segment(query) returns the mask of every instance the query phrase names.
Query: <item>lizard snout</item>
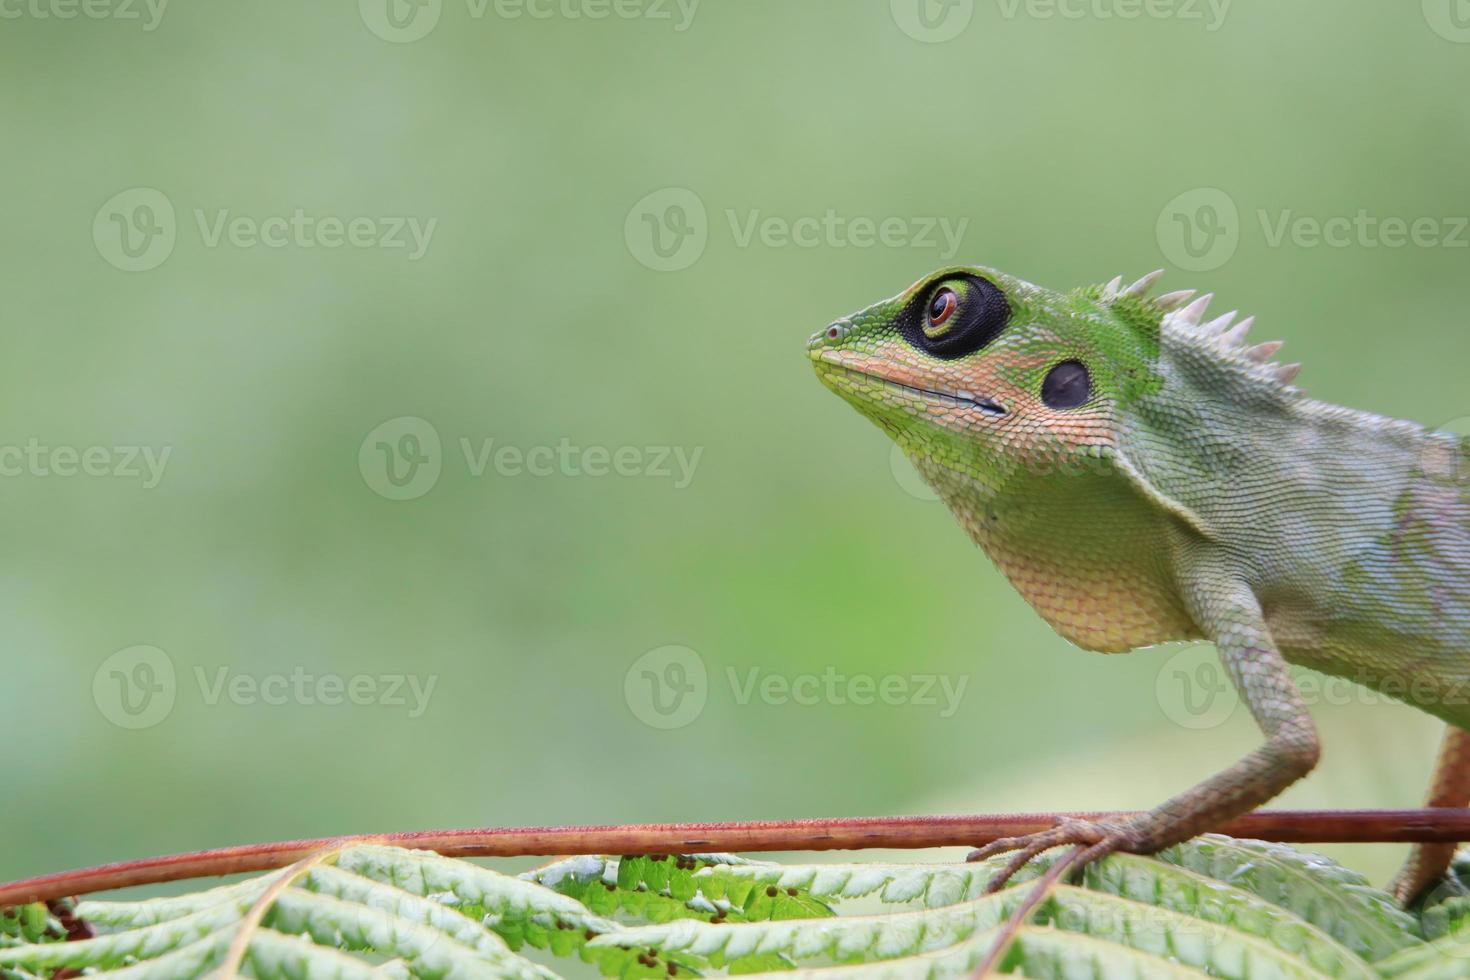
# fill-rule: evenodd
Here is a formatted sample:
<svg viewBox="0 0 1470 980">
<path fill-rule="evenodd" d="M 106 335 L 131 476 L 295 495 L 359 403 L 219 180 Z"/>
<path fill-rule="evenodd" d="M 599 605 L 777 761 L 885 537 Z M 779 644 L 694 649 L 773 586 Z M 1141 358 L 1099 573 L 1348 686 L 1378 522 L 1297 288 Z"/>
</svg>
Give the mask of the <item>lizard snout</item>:
<svg viewBox="0 0 1470 980">
<path fill-rule="evenodd" d="M 829 346 L 834 346 L 842 341 L 853 327 L 852 320 L 843 318 L 832 323 L 827 327 L 817 332 L 810 337 L 807 346 L 809 351 L 818 351 Z"/>
</svg>

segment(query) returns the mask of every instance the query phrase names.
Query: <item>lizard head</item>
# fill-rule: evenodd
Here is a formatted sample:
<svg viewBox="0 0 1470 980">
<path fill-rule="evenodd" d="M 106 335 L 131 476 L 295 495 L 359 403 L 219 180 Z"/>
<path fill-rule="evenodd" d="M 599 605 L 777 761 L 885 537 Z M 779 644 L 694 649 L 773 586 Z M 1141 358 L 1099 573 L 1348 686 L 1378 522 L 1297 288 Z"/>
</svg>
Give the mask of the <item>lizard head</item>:
<svg viewBox="0 0 1470 980">
<path fill-rule="evenodd" d="M 821 381 L 891 436 L 962 524 L 1031 604 L 1063 635 L 1088 649 L 1116 651 L 1198 635 L 1173 583 L 1166 559 L 1179 541 L 1219 540 L 1203 507 L 1215 506 L 1228 490 L 1199 477 L 1197 433 L 1216 432 L 1246 404 L 1263 418 L 1288 416 L 1303 393 L 1290 385 L 1301 366 L 1269 363 L 1280 343 L 1245 346 L 1254 317 L 1235 323 L 1235 312 L 1202 322 L 1211 298 L 1185 290 L 1150 298 L 1159 271 L 1124 287 L 1121 278 L 1059 294 L 987 268 L 957 266 L 929 276 L 897 296 L 834 322 L 812 336 L 807 350 Z M 1208 451 L 1229 454 L 1232 445 L 1217 438 Z"/>
<path fill-rule="evenodd" d="M 832 323 L 810 339 L 808 352 L 822 382 L 886 431 L 944 496 L 943 480 L 955 477 L 997 493 L 1031 476 L 1051 481 L 1070 472 L 1092 472 L 1116 444 L 1119 404 L 1160 380 L 1152 369 L 1157 360 L 1160 313 L 1139 302 L 1102 297 L 1102 286 L 1061 295 L 984 267 L 957 267 L 930 275 L 899 295 Z"/>
</svg>

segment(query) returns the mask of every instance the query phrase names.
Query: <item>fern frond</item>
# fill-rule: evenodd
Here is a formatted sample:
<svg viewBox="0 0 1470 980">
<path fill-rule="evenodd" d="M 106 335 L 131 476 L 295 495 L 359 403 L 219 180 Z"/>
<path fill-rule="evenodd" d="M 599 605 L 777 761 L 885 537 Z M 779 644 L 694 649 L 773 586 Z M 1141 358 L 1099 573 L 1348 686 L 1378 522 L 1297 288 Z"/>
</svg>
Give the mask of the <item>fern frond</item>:
<svg viewBox="0 0 1470 980">
<path fill-rule="evenodd" d="M 1462 895 L 1453 895 L 1444 900 L 1430 905 L 1423 912 L 1421 921 L 1424 937 L 1429 940 L 1436 940 L 1466 930 L 1470 930 L 1470 896 Z"/>
<path fill-rule="evenodd" d="M 1175 962 L 1087 936 L 1065 935 L 1046 928 L 1024 927 L 1018 931 L 1009 952 L 999 965 L 1000 972 L 1047 980 L 1071 980 L 1075 978 L 1106 978 L 1110 980 L 1198 980 L 1208 974 Z M 767 980 L 783 977 L 792 980 L 946 980 L 972 976 L 1001 934 L 999 929 L 991 929 L 948 949 L 878 963 L 806 969 L 759 975 Z"/>
<path fill-rule="evenodd" d="M 106 971 L 104 975 L 113 980 L 183 980 L 205 976 L 215 969 L 223 958 L 232 937 L 227 933 L 217 933 L 160 956 L 118 969 Z"/>
<path fill-rule="evenodd" d="M 734 892 L 722 887 L 709 888 L 706 873 L 730 869 L 759 869 L 778 874 L 780 865 L 750 862 L 728 855 L 708 855 L 656 855 L 648 857 L 598 858 L 581 857 L 560 861 L 522 876 L 577 899 L 599 914 L 657 923 L 683 919 L 714 921 L 755 921 L 832 916 L 834 911 L 806 891 L 795 886 L 748 888 Z"/>
<path fill-rule="evenodd" d="M 1124 898 L 1144 906 L 1179 913 L 1205 923 L 1217 925 L 1268 941 L 1276 948 L 1295 955 L 1329 976 L 1372 976 L 1372 968 L 1354 950 L 1284 906 L 1274 904 L 1250 892 L 1175 865 L 1129 854 L 1115 854 L 1104 861 L 1085 868 L 1082 878 L 1083 888 Z"/>
<path fill-rule="evenodd" d="M 445 937 L 479 957 L 503 964 L 509 969 L 520 970 L 525 964 L 499 936 L 452 907 L 335 867 L 319 867 L 304 878 L 299 886 L 339 904 L 342 912 L 354 915 L 349 928 L 364 935 L 359 948 L 386 948 L 380 939 L 366 935 L 365 929 L 401 928 L 404 922 L 412 926 L 405 938 L 412 945 L 424 948 Z M 276 928 L 292 932 L 310 931 L 320 925 L 306 909 L 299 928 L 290 928 L 287 921 L 272 919 Z M 526 976 L 545 977 L 554 976 L 548 971 L 536 967 Z M 288 919 L 293 907 L 289 902 L 277 909 Z"/>
<path fill-rule="evenodd" d="M 73 942 L 37 944 L 0 949 L 0 965 L 34 970 L 68 968 L 79 970 L 90 967 L 115 968 L 128 965 L 135 961 L 155 958 L 223 932 L 237 926 L 255 899 L 247 893 L 190 913 L 136 928 L 127 929 Z M 79 912 L 85 919 L 88 903 L 79 904 Z"/>
<path fill-rule="evenodd" d="M 414 975 L 398 964 L 374 966 L 328 947 L 317 946 L 300 938 L 290 937 L 269 929 L 264 929 L 252 934 L 246 956 L 255 977 L 302 978 L 306 980 L 381 980 L 398 977 L 408 978 Z M 150 980 L 155 976 L 149 969 L 138 974 Z"/>
<path fill-rule="evenodd" d="M 1470 939 L 1456 937 L 1436 941 L 1419 947 L 1408 948 L 1379 961 L 1376 966 L 1381 977 L 1397 980 L 1462 980 L 1470 977 Z"/>
<path fill-rule="evenodd" d="M 305 870 L 291 886 L 275 896 L 260 924 L 276 931 L 309 935 L 319 947 L 391 955 L 408 963 L 414 976 L 491 976 L 539 980 L 555 975 L 513 954 L 507 942 L 490 929 L 502 929 L 520 941 L 565 953 L 615 924 L 591 914 L 579 903 L 533 883 L 427 853 L 358 846 L 336 856 L 337 867 L 322 864 Z M 104 932 L 93 939 L 61 944 L 33 944 L 0 950 L 0 965 L 37 970 L 125 967 L 138 962 L 157 962 L 163 971 L 213 968 L 252 907 L 283 876 L 280 872 L 195 895 L 132 903 L 82 902 L 78 914 Z M 312 954 L 251 935 L 247 955 L 251 963 L 307 963 Z M 620 971 L 630 957 L 601 955 L 611 971 Z M 333 972 L 349 976 L 350 968 L 331 958 Z M 576 929 L 576 941 L 561 941 Z"/>
<path fill-rule="evenodd" d="M 283 933 L 307 936 L 323 947 L 382 954 L 403 960 L 418 977 L 491 976 L 530 980 L 546 980 L 556 975 L 512 953 L 504 942 L 452 909 L 443 909 L 436 928 L 400 914 L 405 910 L 416 916 L 428 914 L 411 902 L 390 899 L 392 905 L 382 906 L 355 903 L 331 895 L 290 890 L 282 894 L 267 918 L 271 928 Z M 451 917 L 458 917 L 463 925 L 453 923 Z"/>
<path fill-rule="evenodd" d="M 1002 923 L 1025 897 L 1026 885 L 1017 885 L 989 897 L 952 906 L 886 915 L 789 922 L 715 925 L 689 922 L 625 929 L 597 938 L 592 945 L 646 946 L 696 957 L 711 966 L 743 970 L 745 957 L 777 955 L 794 963 L 857 963 L 911 956 L 952 946 Z M 1374 972 L 1363 960 L 1282 912 L 1265 922 L 1286 926 L 1287 949 L 1273 944 L 1267 937 L 1107 893 L 1060 885 L 1038 910 L 1034 921 L 1068 932 L 1080 933 L 1149 954 L 1166 957 L 1218 976 L 1247 977 L 1265 975 L 1370 978 Z M 1259 916 L 1265 913 L 1263 904 L 1254 909 Z M 1265 934 L 1271 930 L 1253 922 Z"/>
<path fill-rule="evenodd" d="M 978 899 L 1000 862 L 985 862 L 942 865 L 862 864 L 813 864 L 797 865 L 755 864 L 710 867 L 697 873 L 694 881 L 703 893 L 713 898 L 725 898 L 736 904 L 743 904 L 751 893 L 771 888 L 781 891 L 793 888 L 804 891 L 817 899 L 835 901 L 858 899 L 876 895 L 884 904 L 917 904 L 932 908 Z"/>
<path fill-rule="evenodd" d="M 1289 910 L 1318 927 L 1371 963 L 1400 949 L 1416 944 L 1423 935 L 1415 918 L 1398 907 L 1390 895 L 1371 886 L 1364 877 L 1324 857 L 1280 845 L 1209 834 L 1155 854 L 1153 858 L 1235 886 Z"/>
<path fill-rule="evenodd" d="M 604 975 L 632 980 L 771 971 L 829 980 L 921 980 L 968 976 L 985 964 L 1004 973 L 1047 978 L 1323 978 L 1470 978 L 1470 902 L 1454 899 L 1428 910 L 1422 923 L 1337 864 L 1286 848 L 1212 837 L 1170 849 L 1157 859 L 1118 854 L 1087 868 L 1076 885 L 1060 884 L 1064 858 L 1053 859 L 1043 889 L 1031 880 L 1049 868 L 1045 859 L 998 895 L 982 895 L 994 865 L 800 864 L 752 863 L 728 856 L 578 857 L 513 877 L 467 861 L 377 844 L 334 845 L 286 869 L 189 895 L 132 902 L 88 901 L 70 907 L 34 905 L 0 913 L 0 980 L 37 980 L 62 970 L 110 978 L 192 978 L 240 969 L 257 978 L 494 978 L 555 980 L 557 973 L 519 954 L 525 946 L 592 964 Z M 853 900 L 870 900 L 853 916 L 833 912 Z M 67 933 L 82 935 L 79 917 L 96 935 L 64 942 Z"/>
<path fill-rule="evenodd" d="M 88 900 L 79 903 L 77 913 L 99 933 L 104 934 L 145 927 L 178 919 L 224 905 L 249 907 L 279 873 L 272 873 L 260 877 L 195 893 L 128 902 Z"/>
<path fill-rule="evenodd" d="M 523 879 L 535 882 L 580 902 L 597 915 L 636 921 L 665 922 L 680 918 L 709 918 L 718 916 L 720 910 L 708 902 L 700 902 L 692 895 L 686 899 L 668 893 L 650 890 L 643 881 L 629 889 L 619 883 L 617 859 L 582 856 L 558 862 L 522 875 Z"/>
<path fill-rule="evenodd" d="M 37 902 L 12 908 L 0 908 L 0 948 L 32 944 L 60 943 L 67 939 L 67 927 L 46 903 Z M 0 980 L 36 980 L 36 975 L 18 967 L 10 968 L 0 965 Z M 69 899 L 52 904 L 70 917 L 74 912 L 74 902 Z"/>
<path fill-rule="evenodd" d="M 412 975 L 400 964 L 387 964 L 376 967 L 330 948 L 325 948 L 263 928 L 252 934 L 245 958 L 255 976 L 306 978 L 310 980 L 381 980 Z M 108 977 L 117 980 L 191 980 L 216 971 L 228 948 L 231 936 L 222 933 L 160 957 L 107 973 Z"/>
<path fill-rule="evenodd" d="M 1366 962 L 1349 954 L 1319 964 L 1291 949 L 1279 947 L 1268 938 L 1102 892 L 1069 886 L 1059 886 L 1034 920 L 1070 932 L 1077 932 L 1173 960 L 1219 977 L 1246 978 L 1263 976 L 1372 978 L 1376 974 Z"/>
<path fill-rule="evenodd" d="M 0 947 L 22 944 L 63 941 L 66 937 L 66 930 L 61 922 L 44 903 L 37 902 L 13 908 L 0 909 Z"/>
<path fill-rule="evenodd" d="M 540 915 L 559 919 L 566 923 L 585 928 L 603 929 L 609 924 L 599 917 L 590 915 L 580 903 L 533 882 L 499 873 L 466 861 L 446 858 L 434 853 L 379 846 L 364 846 L 345 851 L 337 861 L 337 867 L 376 881 L 386 883 L 420 896 L 440 895 L 462 906 L 475 908 L 500 919 L 521 921 Z"/>
<path fill-rule="evenodd" d="M 827 962 L 852 963 L 896 958 L 954 946 L 980 932 L 1000 926 L 1009 912 L 1011 896 L 1019 889 L 1015 888 L 963 905 L 917 912 L 825 919 L 729 924 L 686 922 L 627 928 L 593 939 L 592 946 L 651 947 L 690 955 L 715 968 L 728 966 L 737 972 L 745 972 L 746 959 L 755 956 L 777 956 L 795 963 Z"/>
</svg>

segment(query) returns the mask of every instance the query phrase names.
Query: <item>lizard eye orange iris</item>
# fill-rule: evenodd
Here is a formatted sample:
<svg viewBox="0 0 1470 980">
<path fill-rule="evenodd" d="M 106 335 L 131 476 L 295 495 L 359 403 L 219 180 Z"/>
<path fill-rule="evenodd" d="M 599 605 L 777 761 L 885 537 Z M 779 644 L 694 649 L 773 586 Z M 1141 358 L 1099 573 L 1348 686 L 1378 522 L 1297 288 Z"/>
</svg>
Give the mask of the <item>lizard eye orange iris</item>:
<svg viewBox="0 0 1470 980">
<path fill-rule="evenodd" d="M 931 338 L 941 335 L 945 324 L 951 319 L 958 308 L 959 302 L 958 297 L 953 289 L 946 287 L 936 292 L 930 303 L 925 331 Z"/>
</svg>

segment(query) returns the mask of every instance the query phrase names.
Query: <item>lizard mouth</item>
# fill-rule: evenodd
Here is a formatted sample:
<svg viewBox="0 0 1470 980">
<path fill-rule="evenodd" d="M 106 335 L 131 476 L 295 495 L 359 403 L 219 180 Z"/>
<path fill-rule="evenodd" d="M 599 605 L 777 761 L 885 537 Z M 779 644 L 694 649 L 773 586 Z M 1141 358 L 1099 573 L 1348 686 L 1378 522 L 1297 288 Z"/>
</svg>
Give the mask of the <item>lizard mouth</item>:
<svg viewBox="0 0 1470 980">
<path fill-rule="evenodd" d="M 880 374 L 859 369 L 823 358 L 816 362 L 834 373 L 851 375 L 879 382 L 886 386 L 938 402 L 976 410 L 990 417 L 1003 417 L 1009 413 L 1005 407 L 992 399 L 966 392 L 949 392 L 921 387 L 898 381 Z"/>
</svg>

